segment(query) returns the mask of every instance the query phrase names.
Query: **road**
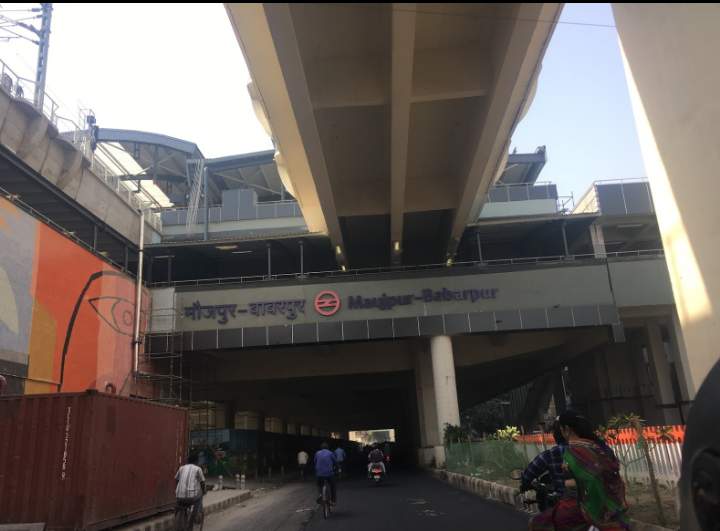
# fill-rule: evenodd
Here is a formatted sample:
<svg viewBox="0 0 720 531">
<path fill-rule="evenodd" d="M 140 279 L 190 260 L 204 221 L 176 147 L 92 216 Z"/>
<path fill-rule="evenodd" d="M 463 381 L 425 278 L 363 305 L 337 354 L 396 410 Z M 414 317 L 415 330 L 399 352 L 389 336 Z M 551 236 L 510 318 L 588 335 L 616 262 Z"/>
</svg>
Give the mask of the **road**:
<svg viewBox="0 0 720 531">
<path fill-rule="evenodd" d="M 527 517 L 511 508 L 483 500 L 475 496 L 455 489 L 422 473 L 399 472 L 392 475 L 388 482 L 376 487 L 363 478 L 340 481 L 338 496 L 338 505 L 327 522 L 318 511 L 312 511 L 316 494 L 311 483 L 294 483 L 263 494 L 239 507 L 209 517 L 204 528 L 208 531 L 228 531 L 240 529 L 258 531 L 297 531 L 303 528 L 307 531 L 403 531 L 475 531 L 483 529 L 493 531 L 521 531 L 527 529 Z"/>
<path fill-rule="evenodd" d="M 299 531 L 311 517 L 316 507 L 315 499 L 316 493 L 309 480 L 305 483 L 291 483 L 280 487 L 267 490 L 254 490 L 252 499 L 221 512 L 209 515 L 206 519 L 203 531 Z"/>
</svg>

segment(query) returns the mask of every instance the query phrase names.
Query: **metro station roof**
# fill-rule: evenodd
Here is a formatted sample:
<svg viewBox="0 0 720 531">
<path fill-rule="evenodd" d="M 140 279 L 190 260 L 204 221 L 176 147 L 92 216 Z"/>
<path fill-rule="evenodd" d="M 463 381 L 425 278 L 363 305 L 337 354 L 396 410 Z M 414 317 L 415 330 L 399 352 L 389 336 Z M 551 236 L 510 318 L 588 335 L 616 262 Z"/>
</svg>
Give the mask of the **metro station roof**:
<svg viewBox="0 0 720 531">
<path fill-rule="evenodd" d="M 118 142 L 126 144 L 130 147 L 135 144 L 143 144 L 162 147 L 168 150 L 177 151 L 196 158 L 204 158 L 197 145 L 191 142 L 166 135 L 135 130 L 100 128 L 98 131 L 98 136 L 97 140 L 100 142 Z"/>
<path fill-rule="evenodd" d="M 123 181 L 141 182 L 142 191 L 156 207 L 185 206 L 189 190 L 187 163 L 194 160 L 203 160 L 210 173 L 210 198 L 212 204 L 219 204 L 222 190 L 238 188 L 251 188 L 255 190 L 260 201 L 268 201 L 292 198 L 285 190 L 274 161 L 275 150 L 268 150 L 206 159 L 196 143 L 162 134 L 143 131 L 108 128 L 99 128 L 97 134 L 98 146 L 95 153 L 102 164 Z M 133 189 L 138 185 L 132 184 Z"/>
<path fill-rule="evenodd" d="M 226 156 L 218 158 L 206 159 L 205 163 L 217 185 L 222 189 L 237 188 L 239 184 L 255 190 L 260 201 L 268 201 L 284 197 L 289 198 L 289 194 L 286 193 L 274 160 L 275 154 L 274 149 L 258 152 Z"/>
<path fill-rule="evenodd" d="M 496 184 L 516 185 L 514 184 L 534 184 L 537 180 L 546 162 L 546 150 L 545 146 L 541 146 L 533 153 L 511 153 L 508 157 L 505 169 Z"/>
</svg>

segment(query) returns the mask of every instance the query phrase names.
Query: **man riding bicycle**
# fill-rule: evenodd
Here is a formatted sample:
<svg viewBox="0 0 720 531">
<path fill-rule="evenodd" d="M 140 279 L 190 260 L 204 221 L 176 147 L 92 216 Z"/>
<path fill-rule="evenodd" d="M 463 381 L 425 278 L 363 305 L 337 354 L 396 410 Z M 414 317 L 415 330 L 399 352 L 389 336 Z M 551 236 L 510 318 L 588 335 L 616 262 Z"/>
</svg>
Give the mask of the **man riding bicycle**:
<svg viewBox="0 0 720 531">
<path fill-rule="evenodd" d="M 337 460 L 334 453 L 329 450 L 329 446 L 327 442 L 323 442 L 319 451 L 315 454 L 314 461 L 316 475 L 319 494 L 318 503 L 322 502 L 322 490 L 324 482 L 327 481 L 330 486 L 331 505 L 336 505 L 336 492 L 335 469 L 337 465 Z"/>
<path fill-rule="evenodd" d="M 205 490 L 205 478 L 202 469 L 197 465 L 198 457 L 196 454 L 191 454 L 188 459 L 188 463 L 180 467 L 175 476 L 176 484 L 176 500 L 178 507 L 184 507 L 193 506 L 192 516 L 190 521 L 194 522 L 197 515 L 203 510 L 202 501 Z"/>
<path fill-rule="evenodd" d="M 337 464 L 337 473 L 338 477 L 342 477 L 343 471 L 344 463 L 346 459 L 346 452 L 341 446 L 337 446 L 337 447 L 334 451 L 335 456 Z"/>
</svg>

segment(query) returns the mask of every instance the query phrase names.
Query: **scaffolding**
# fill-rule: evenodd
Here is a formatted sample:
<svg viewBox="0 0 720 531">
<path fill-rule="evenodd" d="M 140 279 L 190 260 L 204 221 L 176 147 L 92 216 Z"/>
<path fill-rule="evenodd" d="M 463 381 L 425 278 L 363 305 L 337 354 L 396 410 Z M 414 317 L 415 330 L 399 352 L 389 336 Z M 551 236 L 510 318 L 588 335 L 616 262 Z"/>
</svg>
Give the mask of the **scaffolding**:
<svg viewBox="0 0 720 531">
<path fill-rule="evenodd" d="M 145 351 L 141 354 L 138 375 L 138 385 L 147 384 L 151 387 L 151 400 L 174 405 L 187 406 L 191 401 L 191 391 L 189 382 L 183 375 L 182 361 L 183 357 L 183 337 L 182 332 L 165 332 L 145 335 Z"/>
</svg>

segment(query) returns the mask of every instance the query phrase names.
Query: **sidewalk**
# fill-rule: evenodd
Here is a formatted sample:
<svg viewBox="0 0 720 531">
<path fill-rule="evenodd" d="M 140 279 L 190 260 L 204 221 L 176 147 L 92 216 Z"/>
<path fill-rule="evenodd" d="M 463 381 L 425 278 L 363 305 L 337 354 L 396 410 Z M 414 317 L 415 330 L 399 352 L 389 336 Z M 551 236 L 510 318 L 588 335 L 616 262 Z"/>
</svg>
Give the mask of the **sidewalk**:
<svg viewBox="0 0 720 531">
<path fill-rule="evenodd" d="M 218 512 L 231 506 L 240 503 L 249 499 L 253 495 L 249 489 L 244 490 L 226 489 L 221 491 L 211 491 L 206 494 L 203 501 L 205 516 Z M 149 519 L 142 520 L 123 526 L 116 528 L 119 531 L 159 531 L 172 530 L 174 527 L 174 520 L 173 513 L 169 512 Z"/>
<path fill-rule="evenodd" d="M 277 487 L 288 483 L 299 482 L 301 481 L 297 474 L 286 474 L 283 476 L 279 475 L 273 475 L 272 478 L 262 477 L 259 479 L 251 478 L 247 478 L 245 482 L 245 489 L 252 491 L 257 489 Z M 227 477 L 223 476 L 223 489 L 235 489 L 239 486 L 235 477 Z M 215 476 L 208 476 L 206 480 L 209 490 L 215 487 L 219 482 L 219 477 Z M 309 482 L 314 480 L 314 476 L 308 476 L 305 480 Z"/>
</svg>

